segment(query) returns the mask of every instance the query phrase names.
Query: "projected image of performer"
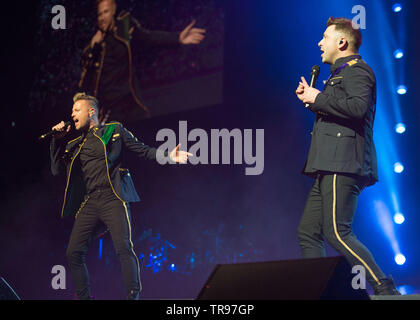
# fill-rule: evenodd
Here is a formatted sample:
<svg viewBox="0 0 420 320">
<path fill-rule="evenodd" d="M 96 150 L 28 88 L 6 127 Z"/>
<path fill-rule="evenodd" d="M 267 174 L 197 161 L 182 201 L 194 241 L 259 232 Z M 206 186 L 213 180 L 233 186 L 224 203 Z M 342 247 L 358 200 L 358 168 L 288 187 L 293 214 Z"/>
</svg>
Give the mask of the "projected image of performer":
<svg viewBox="0 0 420 320">
<path fill-rule="evenodd" d="M 194 28 L 195 21 L 193 21 L 180 33 L 175 32 L 153 31 L 144 28 L 128 11 L 123 11 L 116 15 L 117 6 L 114 0 L 97 0 L 97 7 L 98 29 L 88 45 L 82 51 L 82 70 L 80 80 L 78 84 L 80 90 L 88 93 L 98 98 L 101 102 L 101 108 L 99 118 L 102 123 L 110 119 L 124 121 L 150 117 L 151 112 L 141 99 L 138 77 L 136 76 L 137 71 L 133 65 L 132 45 L 157 45 L 168 46 L 198 44 L 204 39 L 205 30 L 200 28 Z"/>
<path fill-rule="evenodd" d="M 316 179 L 310 191 L 298 229 L 299 244 L 304 258 L 325 257 L 324 239 L 350 262 L 351 266 L 358 265 L 365 267 L 367 279 L 374 290 L 374 295 L 399 295 L 391 277 L 386 277 L 367 248 L 357 239 L 352 230 L 352 224 L 359 195 L 365 187 L 373 185 L 378 181 L 376 152 L 373 140 L 373 129 L 376 107 L 376 79 L 372 70 L 358 53 L 362 40 L 360 29 L 353 29 L 351 20 L 330 17 L 322 39 L 318 44 L 322 52 L 322 62 L 331 65 L 331 74 L 322 92 L 309 86 L 304 76 L 296 89 L 296 96 L 316 115 L 309 152 L 304 168 L 303 173 Z"/>
<path fill-rule="evenodd" d="M 109 229 L 117 255 L 120 261 L 127 295 L 127 299 L 138 299 L 141 288 L 138 260 L 133 248 L 131 220 L 129 203 L 140 201 L 139 197 L 136 191 L 129 171 L 124 164 L 123 153 L 129 152 L 141 158 L 155 160 L 161 157 L 169 157 L 172 162 L 185 163 L 192 154 L 179 150 L 179 145 L 169 153 L 152 148 L 141 142 L 119 122 L 100 124 L 98 117 L 99 103 L 95 97 L 80 93 L 73 96 L 74 103 L 71 116 L 76 130 L 80 135 L 75 139 L 67 142 L 63 139 L 71 129 L 63 121 L 52 128 L 54 133 L 50 145 L 51 171 L 54 176 L 66 172 L 66 184 L 61 216 L 74 216 L 75 220 L 66 253 L 78 299 L 92 299 L 87 267 L 85 263 L 85 259 L 91 237 L 98 222 L 102 222 Z"/>
</svg>

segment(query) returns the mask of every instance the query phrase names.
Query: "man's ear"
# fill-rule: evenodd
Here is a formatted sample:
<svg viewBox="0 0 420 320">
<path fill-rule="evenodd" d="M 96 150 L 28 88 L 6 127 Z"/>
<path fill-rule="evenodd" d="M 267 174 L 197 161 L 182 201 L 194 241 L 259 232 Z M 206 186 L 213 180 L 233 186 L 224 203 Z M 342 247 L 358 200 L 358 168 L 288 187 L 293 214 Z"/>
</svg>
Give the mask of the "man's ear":
<svg viewBox="0 0 420 320">
<path fill-rule="evenodd" d="M 337 40 L 339 41 L 338 44 L 338 48 L 341 50 L 345 50 L 348 46 L 348 42 L 346 38 L 345 37 L 341 37 Z"/>
</svg>

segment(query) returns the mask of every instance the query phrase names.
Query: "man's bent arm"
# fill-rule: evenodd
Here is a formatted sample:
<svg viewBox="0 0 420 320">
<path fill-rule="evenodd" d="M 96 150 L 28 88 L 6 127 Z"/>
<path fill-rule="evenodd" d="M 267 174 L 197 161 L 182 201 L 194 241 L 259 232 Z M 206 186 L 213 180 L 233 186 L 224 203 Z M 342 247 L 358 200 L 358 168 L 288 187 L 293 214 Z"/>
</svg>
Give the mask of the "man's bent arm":
<svg viewBox="0 0 420 320">
<path fill-rule="evenodd" d="M 138 157 L 150 160 L 155 160 L 159 157 L 160 158 L 167 157 L 167 152 L 164 152 L 157 149 L 149 146 L 140 141 L 128 130 L 121 125 L 120 129 L 121 131 L 121 136 L 123 140 L 124 146 L 130 151 L 136 154 Z"/>
<path fill-rule="evenodd" d="M 179 32 L 155 31 L 149 30 L 141 26 L 141 25 L 135 18 L 130 15 L 130 24 L 134 27 L 133 32 L 133 40 L 137 42 L 144 42 L 155 45 L 171 46 L 180 45 L 179 38 Z"/>
<path fill-rule="evenodd" d="M 325 113 L 342 118 L 349 119 L 362 119 L 365 115 L 369 107 L 372 103 L 374 88 L 375 84 L 372 80 L 371 76 L 368 71 L 358 66 L 353 66 L 348 76 L 344 79 L 345 83 L 345 89 L 348 96 L 344 98 L 338 98 L 323 92 L 319 93 L 314 102 L 310 107 L 311 111 Z"/>
</svg>

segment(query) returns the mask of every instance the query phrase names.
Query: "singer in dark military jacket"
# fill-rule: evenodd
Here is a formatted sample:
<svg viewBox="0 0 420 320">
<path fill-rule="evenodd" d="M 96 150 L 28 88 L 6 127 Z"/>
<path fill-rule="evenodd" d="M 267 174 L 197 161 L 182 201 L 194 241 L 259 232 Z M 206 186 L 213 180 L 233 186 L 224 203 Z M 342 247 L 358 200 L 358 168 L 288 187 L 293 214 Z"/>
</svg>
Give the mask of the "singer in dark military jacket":
<svg viewBox="0 0 420 320">
<path fill-rule="evenodd" d="M 137 77 L 138 73 L 133 64 L 132 50 L 134 46 L 154 45 L 169 46 L 199 44 L 204 38 L 205 29 L 193 28 L 195 21 L 190 24 L 181 32 L 152 31 L 145 28 L 127 11 L 122 11 L 116 16 L 116 5 L 114 0 L 97 0 L 98 6 L 98 30 L 89 43 L 82 51 L 82 71 L 78 85 L 79 89 L 97 97 L 101 102 L 100 121 L 104 122 L 110 117 L 115 120 L 122 121 L 133 120 L 133 116 L 138 118 L 149 117 L 152 111 L 141 101 L 139 82 Z"/>
<path fill-rule="evenodd" d="M 138 259 L 135 253 L 131 237 L 131 219 L 129 203 L 140 201 L 130 174 L 124 163 L 124 157 L 127 151 L 141 158 L 158 161 L 166 159 L 171 163 L 186 163 L 188 157 L 193 155 L 179 149 L 179 145 L 170 152 L 150 147 L 140 141 L 119 122 L 113 122 L 100 125 L 98 118 L 99 102 L 95 97 L 80 93 L 75 95 L 72 113 L 72 118 L 76 131 L 80 134 L 77 138 L 67 142 L 63 139 L 70 129 L 63 121 L 51 129 L 55 132 L 50 145 L 51 171 L 55 176 L 65 172 L 67 184 L 65 189 L 63 205 L 61 211 L 62 216 L 74 216 L 75 220 L 66 253 L 78 299 L 91 299 L 89 279 L 85 261 L 86 254 L 95 228 L 100 221 L 110 230 L 115 249 L 121 264 L 121 269 L 126 289 L 127 299 L 138 299 L 141 288 Z"/>
<path fill-rule="evenodd" d="M 326 82 L 322 92 L 308 85 L 303 76 L 296 91 L 299 99 L 316 115 L 308 157 L 302 172 L 316 179 L 310 193 L 298 229 L 298 237 L 303 258 L 315 258 L 325 256 L 324 239 L 350 262 L 351 266 L 360 265 L 365 269 L 367 279 L 377 295 L 399 295 L 391 277 L 386 277 L 367 248 L 357 239 L 352 230 L 352 223 L 356 209 L 358 197 L 364 188 L 374 184 L 378 181 L 376 152 L 373 140 L 373 129 L 376 107 L 376 81 L 374 73 L 358 53 L 362 38 L 360 29 L 354 29 L 350 20 L 343 18 L 330 18 L 322 40 L 318 44 L 322 52 L 322 62 L 331 65 L 331 75 Z"/>
</svg>

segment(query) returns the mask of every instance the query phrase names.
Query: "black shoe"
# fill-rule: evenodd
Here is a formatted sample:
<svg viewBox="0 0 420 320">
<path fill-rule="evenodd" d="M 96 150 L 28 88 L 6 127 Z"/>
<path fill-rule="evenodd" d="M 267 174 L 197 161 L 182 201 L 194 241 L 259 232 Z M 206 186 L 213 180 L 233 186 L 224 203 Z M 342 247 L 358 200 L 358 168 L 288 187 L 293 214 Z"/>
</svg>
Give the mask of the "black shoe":
<svg viewBox="0 0 420 320">
<path fill-rule="evenodd" d="M 401 295 L 401 293 L 396 289 L 395 285 L 391 276 L 388 278 L 380 279 L 381 284 L 379 285 L 375 285 L 374 288 L 374 295 Z"/>
<path fill-rule="evenodd" d="M 73 300 L 95 300 L 94 296 L 82 297 L 78 297 L 76 293 L 74 293 Z"/>
<path fill-rule="evenodd" d="M 139 292 L 137 291 L 131 290 L 129 294 L 127 296 L 127 300 L 139 300 Z"/>
</svg>

